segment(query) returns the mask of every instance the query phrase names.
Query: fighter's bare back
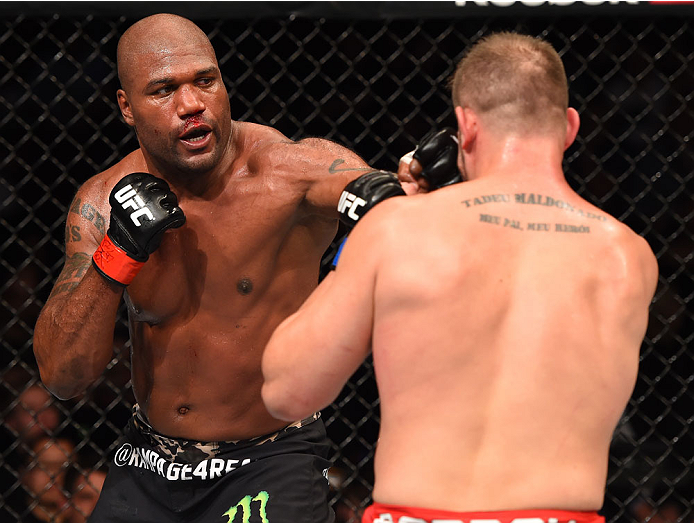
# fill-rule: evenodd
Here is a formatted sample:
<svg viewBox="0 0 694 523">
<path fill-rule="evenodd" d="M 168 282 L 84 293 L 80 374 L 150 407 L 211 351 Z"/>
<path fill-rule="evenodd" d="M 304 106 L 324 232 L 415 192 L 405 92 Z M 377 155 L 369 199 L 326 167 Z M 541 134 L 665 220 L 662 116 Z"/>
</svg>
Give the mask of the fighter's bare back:
<svg viewBox="0 0 694 523">
<path fill-rule="evenodd" d="M 493 510 L 552 507 L 573 510 L 597 510 L 602 504 L 607 468 L 607 446 L 635 383 L 639 349 L 657 276 L 652 255 L 643 239 L 566 188 L 532 179 L 524 183 L 515 172 L 511 182 L 484 179 L 461 184 L 443 191 L 399 201 L 389 224 L 400 224 L 382 242 L 386 256 L 380 259 L 374 300 L 376 312 L 373 357 L 382 405 L 379 444 L 375 467 L 378 479 L 374 497 L 382 503 L 407 504 L 453 510 Z M 417 238 L 418 242 L 402 241 L 402 229 Z M 436 276 L 426 279 L 417 276 L 426 272 Z M 394 262 L 409 259 L 409 266 Z"/>
</svg>

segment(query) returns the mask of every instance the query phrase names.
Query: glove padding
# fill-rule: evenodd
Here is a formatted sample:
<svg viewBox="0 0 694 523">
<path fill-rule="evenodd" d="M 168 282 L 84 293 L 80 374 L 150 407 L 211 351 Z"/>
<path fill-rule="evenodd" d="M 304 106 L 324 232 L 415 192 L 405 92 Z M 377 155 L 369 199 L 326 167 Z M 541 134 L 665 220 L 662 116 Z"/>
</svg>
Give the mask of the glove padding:
<svg viewBox="0 0 694 523">
<path fill-rule="evenodd" d="M 338 209 L 340 220 L 351 229 L 366 213 L 378 203 L 389 198 L 406 194 L 395 174 L 387 171 L 373 171 L 359 177 L 348 184 L 342 192 L 338 205 Z M 335 269 L 347 238 L 346 234 L 338 248 L 332 260 L 331 268 Z"/>
<path fill-rule="evenodd" d="M 341 194 L 338 204 L 339 219 L 348 227 L 353 228 L 361 217 L 378 203 L 393 196 L 406 195 L 395 173 L 385 171 L 373 171 L 358 177 L 347 185 Z"/>
<path fill-rule="evenodd" d="M 422 167 L 421 175 L 427 180 L 432 191 L 462 181 L 462 177 L 458 169 L 457 162 L 459 145 L 455 131 L 450 126 L 437 131 L 431 131 L 421 140 L 414 151 L 413 158 L 419 162 Z"/>
<path fill-rule="evenodd" d="M 109 197 L 111 208 L 109 229 L 92 259 L 95 267 L 107 280 L 123 285 L 128 285 L 149 257 L 159 246 L 166 230 L 181 227 L 185 222 L 185 215 L 178 205 L 178 200 L 166 181 L 147 173 L 133 173 L 124 177 L 115 185 Z"/>
</svg>

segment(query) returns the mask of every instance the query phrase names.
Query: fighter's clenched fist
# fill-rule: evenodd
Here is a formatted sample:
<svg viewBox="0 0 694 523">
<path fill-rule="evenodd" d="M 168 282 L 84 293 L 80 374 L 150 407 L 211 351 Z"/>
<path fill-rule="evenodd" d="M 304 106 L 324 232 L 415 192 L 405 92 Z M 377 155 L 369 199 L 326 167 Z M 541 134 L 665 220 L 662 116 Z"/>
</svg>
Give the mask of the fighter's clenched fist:
<svg viewBox="0 0 694 523">
<path fill-rule="evenodd" d="M 365 174 L 349 183 L 342 192 L 338 204 L 339 219 L 351 230 L 356 224 L 369 210 L 382 201 L 389 198 L 406 194 L 397 177 L 394 173 L 386 171 L 374 171 Z M 345 235 L 332 261 L 332 269 L 336 266 L 347 237 Z"/>
<path fill-rule="evenodd" d="M 422 139 L 413 153 L 413 159 L 419 164 L 416 169 L 418 175 L 422 177 L 428 182 L 430 191 L 463 181 L 457 165 L 458 150 L 459 146 L 455 131 L 450 128 L 444 128 L 438 131 L 433 131 L 429 133 Z"/>
<path fill-rule="evenodd" d="M 365 213 L 378 203 L 393 196 L 406 195 L 397 177 L 394 173 L 386 171 L 374 171 L 363 175 L 349 183 L 342 192 L 338 205 L 339 219 L 351 229 Z"/>
<path fill-rule="evenodd" d="M 147 173 L 138 172 L 127 175 L 118 182 L 110 193 L 109 202 L 111 206 L 110 225 L 107 232 L 92 258 L 95 267 L 107 280 L 123 285 L 129 285 L 148 257 L 159 247 L 165 230 L 181 227 L 185 222 L 185 215 L 178 205 L 178 200 L 166 181 Z"/>
</svg>

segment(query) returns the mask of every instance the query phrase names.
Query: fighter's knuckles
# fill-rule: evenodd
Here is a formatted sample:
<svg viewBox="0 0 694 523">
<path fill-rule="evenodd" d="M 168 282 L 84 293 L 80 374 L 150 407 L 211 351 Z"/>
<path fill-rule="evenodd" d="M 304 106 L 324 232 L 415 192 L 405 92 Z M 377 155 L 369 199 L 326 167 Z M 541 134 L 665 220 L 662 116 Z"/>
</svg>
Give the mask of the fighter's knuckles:
<svg viewBox="0 0 694 523">
<path fill-rule="evenodd" d="M 447 154 L 448 150 L 457 150 L 457 141 L 455 137 L 455 131 L 451 128 L 447 127 L 437 131 L 428 133 L 419 143 L 412 157 L 424 164 L 429 163 L 442 154 Z"/>
<path fill-rule="evenodd" d="M 440 156 L 427 168 L 425 172 L 426 176 L 430 179 L 435 180 L 447 174 L 450 169 L 450 159 L 446 156 Z"/>
<path fill-rule="evenodd" d="M 409 169 L 410 174 L 416 179 L 417 179 L 421 176 L 423 169 L 422 165 L 420 161 L 414 158 L 410 164 Z"/>
</svg>

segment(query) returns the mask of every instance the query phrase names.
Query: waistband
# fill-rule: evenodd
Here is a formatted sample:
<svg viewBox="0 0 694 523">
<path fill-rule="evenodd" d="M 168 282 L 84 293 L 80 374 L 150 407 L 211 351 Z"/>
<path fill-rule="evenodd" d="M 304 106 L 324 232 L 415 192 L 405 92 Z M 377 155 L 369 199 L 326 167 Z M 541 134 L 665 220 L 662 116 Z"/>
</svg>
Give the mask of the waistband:
<svg viewBox="0 0 694 523">
<path fill-rule="evenodd" d="M 604 517 L 593 511 L 533 510 L 522 510 L 483 512 L 457 512 L 375 503 L 366 508 L 361 523 L 604 523 Z"/>
<path fill-rule="evenodd" d="M 246 447 L 258 446 L 275 441 L 287 433 L 304 427 L 314 422 L 320 418 L 320 411 L 308 417 L 293 423 L 276 432 L 243 440 L 219 441 L 206 442 L 173 438 L 169 437 L 157 432 L 148 422 L 141 411 L 140 407 L 136 404 L 133 408 L 132 425 L 149 444 L 157 449 L 161 456 L 171 462 L 188 463 L 194 463 L 204 459 L 213 458 L 222 453 L 240 449 Z"/>
</svg>

